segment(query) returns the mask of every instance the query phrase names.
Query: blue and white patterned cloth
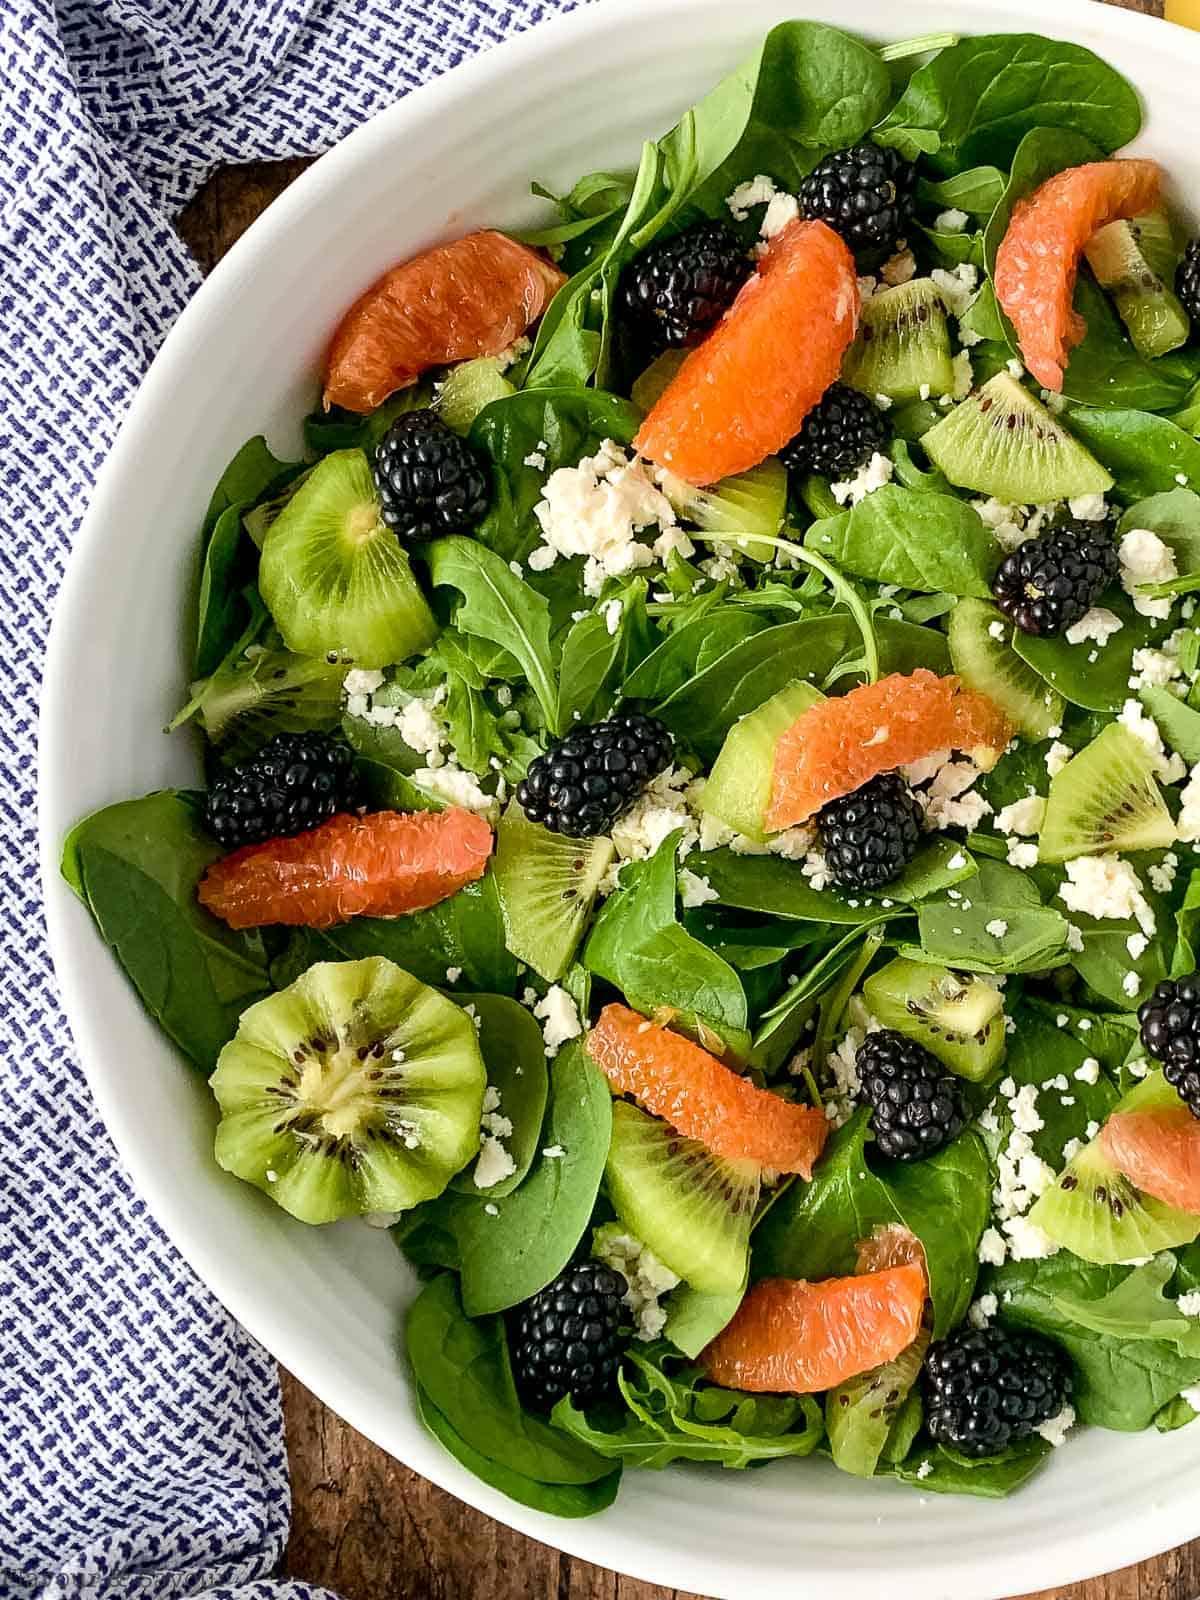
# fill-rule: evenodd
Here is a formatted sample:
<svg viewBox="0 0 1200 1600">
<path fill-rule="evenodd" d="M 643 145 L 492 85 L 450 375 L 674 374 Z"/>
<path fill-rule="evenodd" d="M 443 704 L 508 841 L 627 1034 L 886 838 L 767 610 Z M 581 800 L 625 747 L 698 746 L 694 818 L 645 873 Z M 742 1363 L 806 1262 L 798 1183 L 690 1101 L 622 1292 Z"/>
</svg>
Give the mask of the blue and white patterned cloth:
<svg viewBox="0 0 1200 1600">
<path fill-rule="evenodd" d="M 0 1301 L 0 1600 L 149 1600 L 202 1595 L 267 1600 L 287 1535 L 290 1505 L 275 1364 L 222 1310 L 173 1251 L 129 1186 L 89 1097 L 62 1014 L 44 936 L 35 841 L 35 723 L 44 645 L 56 590 L 95 475 L 145 368 L 200 277 L 169 221 L 210 172 L 223 163 L 317 153 L 414 86 L 575 0 L 48 0 L 0 0 L 0 657 Z"/>
</svg>

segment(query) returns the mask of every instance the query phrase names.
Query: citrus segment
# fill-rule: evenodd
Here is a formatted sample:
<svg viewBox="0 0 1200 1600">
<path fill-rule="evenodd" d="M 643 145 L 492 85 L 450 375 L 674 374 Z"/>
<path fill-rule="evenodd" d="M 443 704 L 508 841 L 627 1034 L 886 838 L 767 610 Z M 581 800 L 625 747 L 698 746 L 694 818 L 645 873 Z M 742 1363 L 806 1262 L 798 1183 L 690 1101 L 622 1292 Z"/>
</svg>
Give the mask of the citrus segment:
<svg viewBox="0 0 1200 1600">
<path fill-rule="evenodd" d="M 1086 322 L 1073 310 L 1072 301 L 1080 257 L 1085 245 L 1099 229 L 1116 220 L 1130 218 L 1155 208 L 1160 198 L 1161 169 L 1152 161 L 1128 159 L 1096 162 L 1070 168 L 1048 179 L 1033 194 L 1017 203 L 996 256 L 994 285 L 998 301 L 1014 325 L 1024 363 L 1044 388 L 1061 393 L 1069 351 L 1086 336 Z"/>
<path fill-rule="evenodd" d="M 1200 1123 L 1184 1105 L 1139 1111 L 1118 1112 L 1110 1117 L 1098 1140 L 1105 1156 L 1142 1192 L 1180 1210 L 1200 1215 Z"/>
<path fill-rule="evenodd" d="M 858 1244 L 855 1272 L 860 1275 L 868 1274 L 903 1265 L 918 1265 L 927 1278 L 926 1258 L 924 1246 L 914 1233 L 902 1224 L 895 1223 L 879 1225 Z"/>
<path fill-rule="evenodd" d="M 539 317 L 565 279 L 562 273 L 542 256 L 498 232 L 480 231 L 427 251 L 393 267 L 366 290 L 338 324 L 328 353 L 324 378 L 324 403 L 363 413 L 374 409 L 396 390 L 409 385 L 429 367 L 501 353 Z"/>
<path fill-rule="evenodd" d="M 823 1110 L 790 1103 L 744 1079 L 698 1045 L 622 1005 L 609 1004 L 588 1037 L 588 1051 L 616 1092 L 631 1095 L 639 1104 L 715 1154 L 729 1160 L 749 1160 L 781 1172 L 798 1173 L 808 1179 L 830 1128 Z"/>
<path fill-rule="evenodd" d="M 705 484 L 749 470 L 788 443 L 838 374 L 842 359 L 856 332 L 860 299 L 854 260 L 844 242 L 825 223 L 795 221 L 774 238 L 725 317 L 687 359 L 645 419 L 634 443 L 641 454 L 693 484 Z"/>
<path fill-rule="evenodd" d="M 986 695 L 964 688 L 956 676 L 941 677 L 922 667 L 908 675 L 894 674 L 813 705 L 779 738 L 775 750 L 772 795 L 766 824 L 773 832 L 807 820 L 829 801 L 856 790 L 873 777 L 944 750 L 966 751 L 989 767 L 1008 742 L 1012 728 L 1001 711 Z"/>
<path fill-rule="evenodd" d="M 763 1280 L 749 1290 L 733 1319 L 700 1356 L 709 1378 L 725 1386 L 751 1392 L 813 1393 L 823 1391 L 896 1358 L 919 1335 L 927 1290 L 923 1268 L 911 1263 L 859 1276 L 831 1279 L 815 1283 L 777 1278 Z"/>
<path fill-rule="evenodd" d="M 440 902 L 483 875 L 492 846 L 492 830 L 482 817 L 460 807 L 440 812 L 380 812 L 360 817 L 340 813 L 316 829 L 241 849 L 210 866 L 198 888 L 200 903 L 235 929 L 278 924 L 325 928 L 359 915 L 393 917 L 421 910 Z"/>
</svg>

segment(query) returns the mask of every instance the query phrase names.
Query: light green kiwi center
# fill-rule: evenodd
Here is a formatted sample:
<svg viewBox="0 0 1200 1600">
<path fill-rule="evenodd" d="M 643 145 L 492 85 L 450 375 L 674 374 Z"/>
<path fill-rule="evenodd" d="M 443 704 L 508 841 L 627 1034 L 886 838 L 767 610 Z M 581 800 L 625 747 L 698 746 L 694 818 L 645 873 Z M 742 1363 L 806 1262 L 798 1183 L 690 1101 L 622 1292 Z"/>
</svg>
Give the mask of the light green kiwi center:
<svg viewBox="0 0 1200 1600">
<path fill-rule="evenodd" d="M 333 1138 L 349 1138 L 371 1117 L 378 1104 L 374 1088 L 365 1079 L 364 1064 L 352 1049 L 341 1049 L 329 1057 L 310 1059 L 301 1072 L 296 1097 L 319 1121 L 323 1131 Z"/>
<path fill-rule="evenodd" d="M 346 515 L 343 522 L 344 539 L 349 543 L 364 544 L 374 537 L 380 530 L 381 524 L 377 507 L 373 501 L 360 501 Z"/>
</svg>

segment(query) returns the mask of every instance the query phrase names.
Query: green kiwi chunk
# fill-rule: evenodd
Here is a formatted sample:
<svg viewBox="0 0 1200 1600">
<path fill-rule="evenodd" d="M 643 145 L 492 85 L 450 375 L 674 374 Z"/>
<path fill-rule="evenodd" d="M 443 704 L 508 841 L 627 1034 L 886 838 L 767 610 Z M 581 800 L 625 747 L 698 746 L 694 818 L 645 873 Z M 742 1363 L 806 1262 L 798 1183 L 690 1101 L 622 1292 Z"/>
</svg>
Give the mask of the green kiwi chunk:
<svg viewBox="0 0 1200 1600">
<path fill-rule="evenodd" d="M 1144 741 L 1120 723 L 1110 723 L 1052 779 L 1039 841 L 1039 858 L 1046 863 L 1061 863 L 1079 856 L 1101 852 L 1165 848 L 1176 842 L 1177 830 L 1155 779 L 1155 757 Z"/>
<path fill-rule="evenodd" d="M 592 907 L 600 883 L 614 858 L 616 848 L 609 837 L 566 839 L 527 819 L 515 800 L 507 808 L 498 825 L 493 869 L 505 928 L 505 942 L 510 952 L 548 981 L 558 981 L 570 965 Z"/>
<path fill-rule="evenodd" d="M 708 1294 L 737 1293 L 747 1276 L 750 1233 L 760 1189 L 760 1169 L 754 1162 L 726 1161 L 629 1102 L 616 1102 L 613 1107 L 612 1139 L 605 1171 L 609 1199 L 625 1227 L 643 1241 L 664 1264 L 694 1288 Z"/>
<path fill-rule="evenodd" d="M 207 737 L 219 748 L 222 759 L 235 762 L 249 756 L 276 734 L 331 730 L 339 724 L 342 711 L 342 688 L 347 669 L 345 665 L 281 650 L 254 650 L 222 665 L 214 674 L 191 685 L 192 701 L 177 723 L 193 715 L 198 717 Z"/>
<path fill-rule="evenodd" d="M 320 461 L 265 534 L 258 581 L 262 595 L 289 649 L 304 655 L 324 657 L 362 668 L 379 668 L 402 661 L 428 647 L 437 635 L 437 626 L 396 535 L 383 523 L 367 457 L 360 449 L 337 451 Z"/>
<path fill-rule="evenodd" d="M 259 1187 L 292 1216 L 314 1225 L 364 1213 L 402 1211 L 437 1196 L 476 1153 L 486 1075 L 474 1023 L 463 1009 L 383 957 L 314 964 L 285 989 L 247 1008 L 233 1040 L 223 1048 L 210 1082 L 221 1112 L 214 1149 L 220 1167 Z"/>
<path fill-rule="evenodd" d="M 998 372 L 974 395 L 958 405 L 922 436 L 922 445 L 931 460 L 953 484 L 1010 503 L 1042 503 L 1109 491 L 1114 481 L 1109 473 L 1009 372 Z"/>
<path fill-rule="evenodd" d="M 740 718 L 727 735 L 703 791 L 702 810 L 735 831 L 761 843 L 768 837 L 763 820 L 771 798 L 775 749 L 778 739 L 801 715 L 824 696 L 806 681 L 787 685 L 752 712 Z"/>
<path fill-rule="evenodd" d="M 773 457 L 744 473 L 726 478 L 709 488 L 689 488 L 685 497 L 677 498 L 673 486 L 669 489 L 677 511 L 704 532 L 717 535 L 727 535 L 740 551 L 755 560 L 766 562 L 775 554 L 773 545 L 756 543 L 756 534 L 771 540 L 779 535 L 785 518 L 788 492 L 788 473 L 782 462 Z"/>
<path fill-rule="evenodd" d="M 905 284 L 883 290 L 864 302 L 857 337 L 846 358 L 842 376 L 847 383 L 872 397 L 882 394 L 899 403 L 953 393 L 955 380 L 946 307 L 940 291 L 930 278 L 916 278 Z"/>
<path fill-rule="evenodd" d="M 954 670 L 967 686 L 990 697 L 1020 731 L 1035 739 L 1047 739 L 1051 729 L 1062 725 L 1063 699 L 1011 648 L 1012 624 L 991 604 L 978 598 L 959 599 L 948 618 L 948 643 Z"/>
<path fill-rule="evenodd" d="M 1145 357 L 1156 358 L 1185 345 L 1190 335 L 1190 318 L 1167 283 L 1174 271 L 1175 253 L 1170 220 L 1160 210 L 1138 218 L 1113 222 L 1100 229 L 1085 246 L 1085 256 L 1099 284 L 1110 294 L 1136 349 Z"/>
<path fill-rule="evenodd" d="M 447 426 L 459 434 L 466 435 L 475 419 L 486 406 L 516 392 L 512 383 L 503 376 L 498 359 L 494 357 L 482 357 L 453 366 L 447 373 L 438 390 L 435 408 Z"/>
<path fill-rule="evenodd" d="M 670 349 L 657 356 L 632 384 L 631 394 L 632 402 L 644 412 L 649 412 L 665 392 L 684 364 L 690 352 L 680 349 Z"/>
<path fill-rule="evenodd" d="M 923 1328 L 914 1342 L 892 1361 L 843 1382 L 825 1396 L 825 1420 L 833 1460 L 842 1470 L 861 1477 L 873 1477 L 892 1428 L 918 1378 L 930 1340 L 929 1330 Z"/>
<path fill-rule="evenodd" d="M 869 1011 L 883 1024 L 920 1043 L 953 1072 L 974 1082 L 986 1078 L 1004 1053 L 1005 1035 L 1002 993 L 980 977 L 905 958 L 896 958 L 867 979 L 862 989 Z"/>
</svg>

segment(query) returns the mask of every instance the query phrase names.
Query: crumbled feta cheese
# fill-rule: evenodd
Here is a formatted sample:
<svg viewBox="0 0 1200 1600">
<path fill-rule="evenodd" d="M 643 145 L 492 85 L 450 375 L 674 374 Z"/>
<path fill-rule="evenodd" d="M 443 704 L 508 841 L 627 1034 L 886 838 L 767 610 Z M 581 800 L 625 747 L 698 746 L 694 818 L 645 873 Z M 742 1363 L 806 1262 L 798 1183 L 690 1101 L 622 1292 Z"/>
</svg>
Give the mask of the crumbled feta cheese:
<svg viewBox="0 0 1200 1600">
<path fill-rule="evenodd" d="M 1059 1247 L 1042 1229 L 1023 1216 L 1010 1218 L 1004 1225 L 1004 1231 L 1008 1238 L 1011 1255 L 1014 1261 L 1048 1258 L 1058 1253 Z"/>
<path fill-rule="evenodd" d="M 1040 831 L 1044 817 L 1046 802 L 1044 798 L 1036 794 L 1013 802 L 1003 808 L 996 814 L 995 823 L 997 830 L 1003 833 L 1027 836 L 1036 834 Z"/>
<path fill-rule="evenodd" d="M 996 1315 L 998 1310 L 998 1299 L 994 1294 L 988 1293 L 981 1296 L 973 1302 L 968 1311 L 968 1321 L 971 1326 L 978 1329 L 985 1328 Z"/>
<path fill-rule="evenodd" d="M 768 206 L 779 192 L 771 178 L 765 175 L 759 175 L 750 180 L 739 184 L 727 198 L 725 202 L 735 221 L 741 222 L 747 220 L 751 209 L 759 205 Z"/>
<path fill-rule="evenodd" d="M 586 555 L 585 592 L 598 594 L 605 578 L 619 576 L 654 563 L 653 550 L 637 541 L 636 534 L 653 525 L 668 529 L 677 522 L 675 510 L 655 478 L 650 464 L 639 458 L 632 459 L 612 439 L 604 440 L 595 456 L 583 458 L 577 466 L 559 468 L 545 481 L 543 497 L 533 509 L 550 556 L 534 551 L 529 565 L 543 571 L 558 556 Z"/>
<path fill-rule="evenodd" d="M 1059 1448 L 1064 1444 L 1069 1433 L 1075 1424 L 1076 1416 L 1074 1408 L 1067 1403 L 1055 1416 L 1039 1424 L 1035 1431 L 1055 1448 Z"/>
<path fill-rule="evenodd" d="M 1063 770 L 1072 758 L 1074 753 L 1070 747 L 1055 739 L 1045 757 L 1045 762 L 1048 774 L 1053 779 Z"/>
<path fill-rule="evenodd" d="M 932 1461 L 927 1459 L 920 1462 L 917 1468 L 916 1475 L 917 1479 L 922 1481 L 931 1476 L 934 1470 L 934 1466 Z M 920 1503 L 925 1504 L 923 1498 Z"/>
<path fill-rule="evenodd" d="M 415 697 L 401 709 L 395 725 L 404 743 L 418 753 L 432 756 L 440 752 L 445 741 L 445 727 L 434 714 L 429 702 Z"/>
<path fill-rule="evenodd" d="M 666 1326 L 667 1313 L 660 1303 L 661 1297 L 677 1286 L 681 1280 L 653 1254 L 641 1240 L 621 1229 L 619 1224 L 608 1223 L 595 1230 L 592 1242 L 592 1257 L 603 1262 L 624 1277 L 627 1287 L 622 1299 L 631 1312 L 636 1339 L 647 1341 L 657 1338 Z"/>
<path fill-rule="evenodd" d="M 1015 837 L 1010 837 L 1005 840 L 1007 849 L 1006 858 L 1009 865 L 1023 869 L 1028 869 L 1038 864 L 1038 845 L 1022 841 Z"/>
<path fill-rule="evenodd" d="M 698 801 L 703 786 L 694 782 L 693 776 L 686 768 L 671 768 L 654 779 L 642 792 L 635 804 L 612 828 L 611 835 L 620 860 L 642 860 L 654 854 L 669 835 L 677 831 L 682 833 L 679 852 L 682 858 L 700 841 L 707 849 L 729 840 L 701 840 Z"/>
<path fill-rule="evenodd" d="M 935 219 L 935 229 L 940 232 L 949 233 L 960 233 L 966 230 L 969 220 L 969 213 L 956 208 L 950 208 L 938 214 Z"/>
<path fill-rule="evenodd" d="M 523 465 L 538 471 L 545 471 L 547 461 L 545 453 L 540 450 L 533 450 L 523 460 Z"/>
<path fill-rule="evenodd" d="M 994 919 L 985 925 L 985 930 L 988 934 L 997 939 L 1003 939 L 1008 931 L 1008 922 L 1002 919 Z"/>
<path fill-rule="evenodd" d="M 1129 934 L 1125 942 L 1130 959 L 1136 961 L 1140 959 L 1148 947 L 1149 942 L 1145 935 L 1139 933 Z"/>
<path fill-rule="evenodd" d="M 1001 502 L 993 498 L 985 500 L 976 500 L 971 503 L 983 522 L 990 528 L 999 544 L 1006 550 L 1011 551 L 1023 542 L 1026 536 L 1024 522 L 1024 509 L 1020 506 Z"/>
<path fill-rule="evenodd" d="M 760 226 L 760 236 L 765 241 L 771 240 L 800 216 L 799 203 L 795 195 L 784 192 L 777 192 L 770 200 Z"/>
<path fill-rule="evenodd" d="M 1068 504 L 1072 517 L 1086 521 L 1103 521 L 1107 515 L 1107 502 L 1103 493 L 1092 493 L 1086 495 L 1070 498 Z"/>
<path fill-rule="evenodd" d="M 876 451 L 868 463 L 861 468 L 852 480 L 831 483 L 831 492 L 838 505 L 857 504 L 869 494 L 891 482 L 894 474 L 894 465 L 890 459 Z"/>
<path fill-rule="evenodd" d="M 1076 1081 L 1093 1086 L 1098 1083 L 1101 1069 L 1098 1059 L 1088 1056 L 1075 1071 L 1073 1075 Z"/>
<path fill-rule="evenodd" d="M 962 401 L 969 395 L 974 384 L 974 375 L 969 351 L 964 349 L 953 358 L 952 365 L 953 377 L 952 400 Z"/>
<path fill-rule="evenodd" d="M 1039 1131 L 1044 1127 L 1044 1121 L 1037 1110 L 1039 1091 L 1037 1084 L 1026 1084 L 1021 1087 L 1010 1101 L 1010 1110 L 1013 1117 L 1014 1125 L 1019 1131 L 1029 1134 Z"/>
<path fill-rule="evenodd" d="M 461 966 L 451 966 L 446 968 L 445 979 L 448 984 L 454 984 L 462 975 L 462 970 Z"/>
<path fill-rule="evenodd" d="M 363 669 L 351 669 L 346 675 L 343 681 L 343 691 L 346 696 L 371 696 L 384 684 L 385 676 L 382 671 Z"/>
<path fill-rule="evenodd" d="M 1200 763 L 1192 769 L 1187 783 L 1180 793 L 1181 808 L 1177 821 L 1179 838 L 1185 842 L 1195 842 L 1200 840 Z"/>
<path fill-rule="evenodd" d="M 1200 1318 L 1200 1290 L 1195 1290 L 1179 1296 L 1176 1303 L 1178 1311 L 1184 1316 Z"/>
<path fill-rule="evenodd" d="M 1134 650 L 1132 657 L 1133 675 L 1129 681 L 1129 687 L 1136 690 L 1146 687 L 1164 687 L 1182 674 L 1176 655 L 1167 648 L 1161 649 L 1145 647 Z M 1164 642 L 1168 648 L 1176 636 Z"/>
<path fill-rule="evenodd" d="M 1122 619 L 1110 610 L 1102 607 L 1093 607 L 1078 621 L 1066 629 L 1065 636 L 1068 643 L 1074 645 L 1089 641 L 1104 646 L 1113 635 L 1123 627 Z"/>
<path fill-rule="evenodd" d="M 1136 872 L 1128 862 L 1116 855 L 1078 857 L 1066 863 L 1066 881 L 1059 887 L 1058 894 L 1070 910 L 1083 912 L 1099 919 L 1136 919 L 1143 933 L 1152 937 L 1156 925 L 1153 911 L 1146 899 Z"/>
<path fill-rule="evenodd" d="M 1181 758 L 1173 753 L 1168 754 L 1156 723 L 1146 712 L 1140 701 L 1131 698 L 1125 701 L 1116 720 L 1143 742 L 1154 756 L 1156 773 L 1167 782 L 1176 782 L 1186 776 L 1187 769 Z"/>
<path fill-rule="evenodd" d="M 1178 858 L 1174 852 L 1166 852 L 1160 864 L 1149 867 L 1148 874 L 1152 888 L 1159 894 L 1168 894 L 1173 886 L 1179 865 Z"/>
<path fill-rule="evenodd" d="M 686 909 L 694 909 L 719 898 L 717 893 L 706 878 L 685 869 L 679 873 L 679 887 L 682 905 Z"/>
<path fill-rule="evenodd" d="M 977 298 L 979 283 L 978 269 L 970 263 L 962 263 L 950 271 L 939 268 L 932 269 L 931 279 L 941 291 L 943 300 L 949 312 L 957 319 L 961 319 Z"/>
<path fill-rule="evenodd" d="M 516 1171 L 515 1160 L 498 1138 L 491 1134 L 481 1134 L 480 1152 L 475 1165 L 473 1181 L 477 1188 L 490 1189 Z"/>
<path fill-rule="evenodd" d="M 483 791 L 474 775 L 456 766 L 446 766 L 419 768 L 413 775 L 413 782 L 433 795 L 447 802 L 484 815 L 494 822 L 499 816 L 499 805 L 496 799 Z"/>
<path fill-rule="evenodd" d="M 831 880 L 831 876 L 826 858 L 820 849 L 810 849 L 801 863 L 801 872 L 814 890 L 819 892 L 828 886 Z"/>
<path fill-rule="evenodd" d="M 544 997 L 532 1007 L 534 1017 L 543 1021 L 543 1034 L 546 1053 L 551 1059 L 557 1054 L 562 1045 L 582 1033 L 582 1026 L 575 1001 L 568 992 L 556 983 L 548 989 Z"/>
<path fill-rule="evenodd" d="M 972 830 L 992 811 L 989 802 L 972 787 L 982 774 L 974 762 L 964 758 L 944 762 L 934 773 L 927 786 L 918 786 L 914 792 L 924 811 L 925 826 L 933 831 L 955 826 Z"/>
<path fill-rule="evenodd" d="M 963 869 L 967 864 L 967 858 L 964 852 L 959 851 L 954 853 L 947 863 L 948 870 L 957 871 Z M 951 890 L 949 893 L 951 897 L 956 899 L 961 897 L 957 891 Z"/>
<path fill-rule="evenodd" d="M 567 1153 L 564 1147 L 560 1143 L 542 1148 L 541 1155 L 547 1159 L 561 1159 L 565 1157 Z"/>
<path fill-rule="evenodd" d="M 1171 597 L 1152 599 L 1138 594 L 1139 585 L 1165 582 L 1177 576 L 1177 565 L 1173 550 L 1152 531 L 1135 528 L 1126 533 L 1120 541 L 1121 585 L 1133 600 L 1135 610 L 1143 616 L 1162 619 L 1170 615 Z"/>
<path fill-rule="evenodd" d="M 620 629 L 623 610 L 623 601 L 617 597 L 602 604 L 599 608 L 600 613 L 603 618 L 607 633 L 613 637 Z"/>
<path fill-rule="evenodd" d="M 1002 1266 L 1007 1258 L 1008 1246 L 1004 1236 L 995 1227 L 989 1227 L 983 1233 L 978 1248 L 978 1259 L 984 1265 Z"/>
<path fill-rule="evenodd" d="M 1131 969 L 1125 973 L 1122 979 L 1122 990 L 1131 999 L 1136 997 L 1141 986 L 1140 980 L 1137 972 Z"/>
<path fill-rule="evenodd" d="M 996 640 L 1003 640 L 1005 636 L 1006 630 L 1004 624 L 999 621 L 994 621 L 988 624 L 988 632 L 990 637 Z"/>
</svg>

